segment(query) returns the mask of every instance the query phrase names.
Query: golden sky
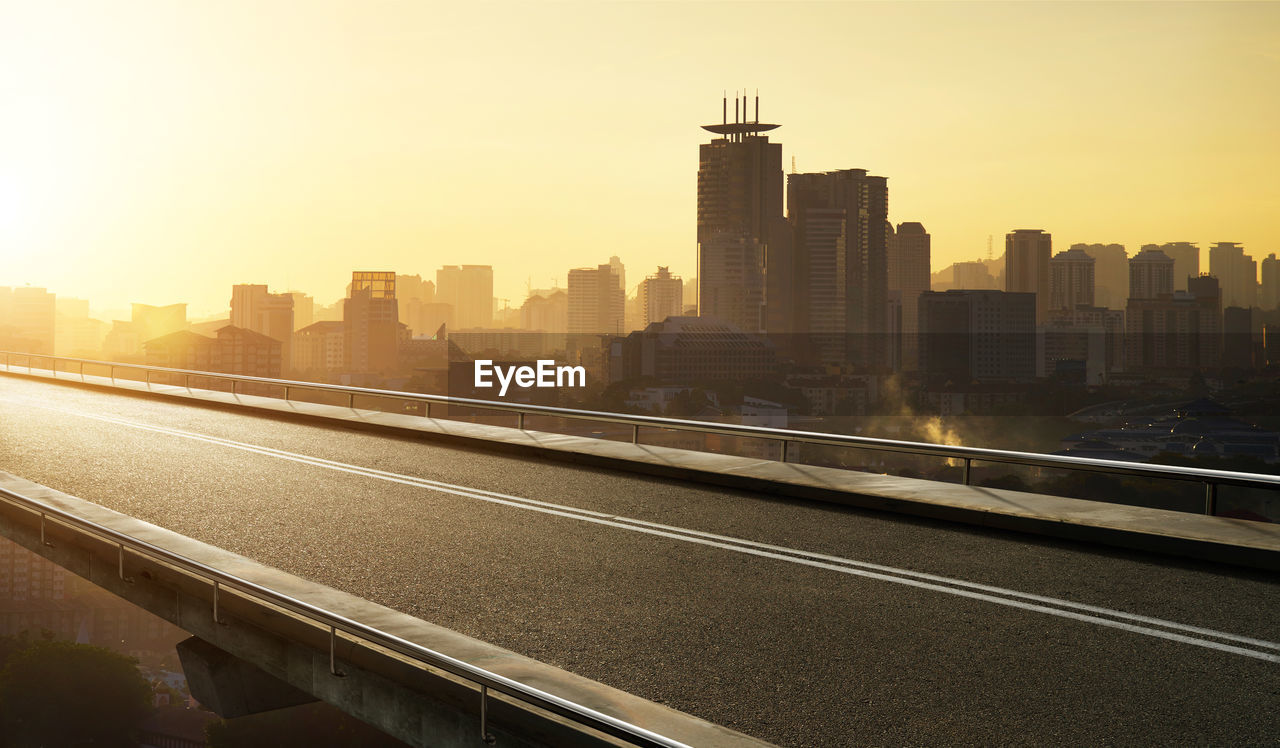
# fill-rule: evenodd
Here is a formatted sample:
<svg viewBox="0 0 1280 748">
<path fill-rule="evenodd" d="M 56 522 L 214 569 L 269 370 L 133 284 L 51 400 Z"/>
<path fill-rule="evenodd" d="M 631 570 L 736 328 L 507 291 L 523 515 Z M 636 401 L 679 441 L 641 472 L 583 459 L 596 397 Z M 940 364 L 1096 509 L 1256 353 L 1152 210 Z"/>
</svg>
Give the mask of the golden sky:
<svg viewBox="0 0 1280 748">
<path fill-rule="evenodd" d="M 308 291 L 325 303 L 340 296 L 353 268 L 433 275 L 440 264 L 494 264 L 496 295 L 518 305 L 529 277 L 536 288 L 564 282 L 567 269 L 623 258 L 630 287 L 661 263 L 688 277 L 695 272 L 694 199 L 700 124 L 719 120 L 722 90 L 760 89 L 762 119 L 783 125 L 773 135 L 802 172 L 861 167 L 889 178 L 892 221 L 919 220 L 933 235 L 934 268 L 985 254 L 987 237 L 1018 228 L 1047 228 L 1059 250 L 1075 242 L 1195 242 L 1240 241 L 1258 259 L 1280 247 L 1280 3 L 893 3 L 534 3 L 226 2 L 109 0 L 51 3 L 0 1 L 0 285 L 33 284 L 92 300 L 95 309 L 188 301 L 192 317 L 226 309 L 233 282 L 256 282 Z"/>
</svg>

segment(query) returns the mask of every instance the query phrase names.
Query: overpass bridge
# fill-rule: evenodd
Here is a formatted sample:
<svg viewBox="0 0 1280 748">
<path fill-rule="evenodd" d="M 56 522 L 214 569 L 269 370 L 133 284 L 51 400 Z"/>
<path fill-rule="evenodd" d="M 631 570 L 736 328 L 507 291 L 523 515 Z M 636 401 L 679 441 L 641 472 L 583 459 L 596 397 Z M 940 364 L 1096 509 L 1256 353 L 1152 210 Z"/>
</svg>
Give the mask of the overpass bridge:
<svg viewBox="0 0 1280 748">
<path fill-rule="evenodd" d="M 255 664 L 310 697 L 324 698 L 417 744 L 483 744 L 473 717 L 501 744 L 543 744 L 828 745 L 974 742 L 1261 743 L 1280 735 L 1280 533 L 1275 525 L 1213 517 L 1221 490 L 1276 492 L 1280 477 L 1081 462 L 1071 467 L 1191 481 L 1204 488 L 1203 515 L 818 468 L 797 460 L 814 443 L 921 452 L 960 463 L 995 460 L 1063 468 L 1062 458 L 765 431 L 601 415 L 581 437 L 562 413 L 503 404 L 505 425 L 455 420 L 462 405 L 443 398 L 11 355 L 0 370 L 0 468 L 17 477 L 2 480 L 0 531 L 242 658 L 268 651 Z M 661 429 L 698 429 L 770 445 L 769 459 L 699 452 L 645 443 Z M 414 680 L 393 669 L 432 667 L 434 706 L 388 696 L 400 712 L 375 714 L 368 694 Z M 296 644 L 312 654 L 303 674 L 286 651 Z M 411 714 L 416 704 L 436 717 L 425 726 Z M 247 641 L 271 627 L 274 646 Z"/>
</svg>

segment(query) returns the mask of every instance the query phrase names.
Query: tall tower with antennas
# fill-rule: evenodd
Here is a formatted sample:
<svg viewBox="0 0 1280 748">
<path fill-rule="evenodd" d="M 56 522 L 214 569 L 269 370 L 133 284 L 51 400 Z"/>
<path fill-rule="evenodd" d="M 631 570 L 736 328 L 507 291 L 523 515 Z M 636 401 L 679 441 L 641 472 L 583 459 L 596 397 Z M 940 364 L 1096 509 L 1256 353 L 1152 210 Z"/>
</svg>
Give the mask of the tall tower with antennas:
<svg viewBox="0 0 1280 748">
<path fill-rule="evenodd" d="M 698 315 L 720 319 L 750 332 L 763 331 L 769 326 L 766 313 L 770 288 L 778 281 L 775 293 L 783 293 L 785 278 L 769 278 L 769 266 L 789 257 L 790 234 L 783 215 L 783 174 L 781 144 L 771 142 L 765 133 L 779 126 L 759 122 L 759 95 L 755 96 L 755 116 L 748 119 L 748 96 L 735 94 L 734 121 L 728 122 L 727 95 L 722 103 L 722 123 L 701 126 L 718 137 L 700 145 L 697 187 Z"/>
</svg>

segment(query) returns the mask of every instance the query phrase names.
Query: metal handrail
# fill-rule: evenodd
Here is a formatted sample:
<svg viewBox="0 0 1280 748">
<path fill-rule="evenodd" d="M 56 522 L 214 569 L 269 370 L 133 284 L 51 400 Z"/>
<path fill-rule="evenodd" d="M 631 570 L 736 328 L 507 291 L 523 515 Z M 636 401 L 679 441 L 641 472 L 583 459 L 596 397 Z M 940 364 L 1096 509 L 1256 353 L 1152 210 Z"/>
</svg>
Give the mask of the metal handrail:
<svg viewBox="0 0 1280 748">
<path fill-rule="evenodd" d="M 213 584 L 213 618 L 218 621 L 218 589 L 223 586 L 290 612 L 330 630 L 330 673 L 341 675 L 336 666 L 337 631 L 378 645 L 425 664 L 463 678 L 481 687 L 481 713 L 486 711 L 487 689 L 492 689 L 530 705 L 635 745 L 668 748 L 691 748 L 685 744 L 617 718 L 479 667 L 387 632 L 181 555 L 0 486 L 0 497 L 40 515 L 42 540 L 45 534 L 45 522 L 49 518 L 104 539 L 120 548 L 120 577 L 124 579 L 124 549 L 165 562 Z M 481 737 L 488 737 L 482 718 Z"/>
<path fill-rule="evenodd" d="M 11 357 L 26 357 L 28 371 L 32 370 L 31 359 L 50 360 L 50 371 L 57 376 L 56 362 L 78 363 L 82 379 L 85 365 L 108 366 L 113 380 L 117 369 L 147 371 L 147 386 L 152 372 L 186 376 L 189 388 L 190 377 L 201 377 L 228 381 L 235 382 L 267 384 L 284 388 L 284 400 L 290 401 L 289 392 L 294 389 L 342 393 L 347 395 L 353 408 L 356 396 L 369 396 L 427 403 L 427 418 L 431 403 L 462 406 L 518 414 L 518 428 L 524 429 L 524 416 L 529 414 L 632 426 L 632 442 L 639 442 L 639 428 L 644 427 L 773 440 L 781 443 L 780 461 L 787 462 L 789 444 L 812 444 L 931 456 L 962 461 L 962 483 L 969 486 L 972 462 L 994 462 L 1044 468 L 1076 470 L 1139 477 L 1197 482 L 1205 485 L 1205 514 L 1214 514 L 1217 486 L 1226 485 L 1273 490 L 1280 489 L 1280 476 L 1192 467 L 1158 465 L 1062 455 L 1055 455 L 815 432 L 629 414 L 622 414 L 538 405 L 484 400 L 222 373 L 16 352 L 0 352 L 5 356 L 5 370 L 12 370 Z"/>
</svg>

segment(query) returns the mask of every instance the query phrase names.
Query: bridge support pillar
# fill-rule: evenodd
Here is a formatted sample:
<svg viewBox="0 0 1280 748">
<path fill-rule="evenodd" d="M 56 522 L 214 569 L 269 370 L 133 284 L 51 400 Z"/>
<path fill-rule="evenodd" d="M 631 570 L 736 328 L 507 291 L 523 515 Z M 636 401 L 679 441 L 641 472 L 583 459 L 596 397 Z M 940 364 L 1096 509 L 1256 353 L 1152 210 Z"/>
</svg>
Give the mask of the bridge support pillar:
<svg viewBox="0 0 1280 748">
<path fill-rule="evenodd" d="M 223 718 L 228 719 L 317 701 L 317 698 L 265 672 L 254 665 L 226 652 L 198 637 L 192 637 L 177 644 L 177 651 L 193 697 Z"/>
</svg>

